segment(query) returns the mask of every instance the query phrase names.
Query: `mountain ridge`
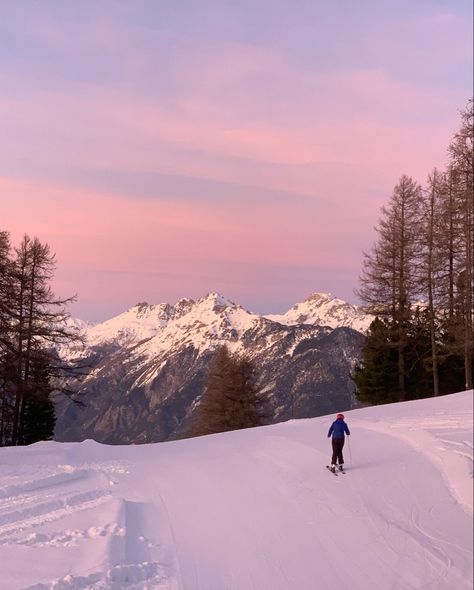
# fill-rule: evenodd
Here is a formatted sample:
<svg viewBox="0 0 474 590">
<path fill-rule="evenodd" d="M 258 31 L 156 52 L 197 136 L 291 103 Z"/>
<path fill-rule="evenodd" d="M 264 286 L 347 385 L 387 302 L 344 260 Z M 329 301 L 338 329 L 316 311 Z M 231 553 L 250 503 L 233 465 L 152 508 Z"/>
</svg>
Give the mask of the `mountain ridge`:
<svg viewBox="0 0 474 590">
<path fill-rule="evenodd" d="M 351 304 L 333 296 L 329 293 L 317 292 L 312 293 L 302 302 L 297 303 L 284 314 L 260 314 L 246 310 L 242 305 L 236 303 L 217 292 L 210 292 L 197 300 L 185 297 L 178 300 L 174 305 L 167 303 L 151 304 L 147 302 L 139 302 L 129 308 L 125 311 L 111 318 L 92 325 L 79 319 L 72 320 L 86 332 L 86 337 L 91 339 L 91 343 L 95 344 L 108 338 L 113 338 L 116 332 L 133 332 L 134 325 L 140 325 L 143 331 L 137 331 L 137 336 L 145 338 L 156 335 L 170 320 L 176 320 L 187 314 L 194 308 L 212 308 L 216 309 L 229 307 L 243 310 L 250 315 L 287 325 L 306 324 L 334 327 L 349 327 L 361 332 L 366 332 L 373 317 L 363 311 L 361 307 Z M 154 325 L 153 320 L 158 320 Z"/>
<path fill-rule="evenodd" d="M 58 402 L 56 437 L 60 440 L 79 440 L 89 438 L 111 443 L 152 442 L 183 437 L 199 402 L 211 359 L 216 347 L 226 344 L 232 352 L 245 353 L 254 363 L 258 370 L 258 384 L 264 396 L 271 423 L 294 417 L 308 417 L 357 406 L 350 375 L 362 349 L 363 334 L 350 327 L 354 319 L 360 323 L 360 319 L 348 303 L 346 315 L 340 301 L 326 294 L 314 294 L 301 304 L 294 306 L 306 321 L 298 324 L 291 315 L 281 322 L 249 311 L 214 291 L 197 300 L 182 298 L 175 305 L 139 303 L 115 317 L 85 330 L 85 343 L 64 351 L 64 355 L 90 364 L 94 369 L 79 387 L 78 394 L 88 407 L 83 411 L 65 401 Z M 325 323 L 324 316 L 314 312 L 323 305 L 325 311 L 335 311 Z"/>
</svg>

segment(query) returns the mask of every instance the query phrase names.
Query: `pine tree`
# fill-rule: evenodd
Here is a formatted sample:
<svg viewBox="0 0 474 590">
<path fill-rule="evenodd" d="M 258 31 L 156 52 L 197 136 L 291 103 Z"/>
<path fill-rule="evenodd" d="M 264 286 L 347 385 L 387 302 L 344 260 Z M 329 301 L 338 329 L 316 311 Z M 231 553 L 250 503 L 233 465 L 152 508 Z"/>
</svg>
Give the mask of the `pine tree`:
<svg viewBox="0 0 474 590">
<path fill-rule="evenodd" d="M 362 360 L 356 365 L 354 375 L 357 399 L 363 403 L 374 405 L 389 403 L 398 401 L 398 329 L 387 319 L 376 318 L 370 326 L 362 352 Z M 428 311 L 417 307 L 413 312 L 412 319 L 407 326 L 405 358 L 405 400 L 411 400 L 427 396 L 432 382 L 429 351 L 431 346 L 428 316 Z"/>
<path fill-rule="evenodd" d="M 31 378 L 28 384 L 28 389 L 23 406 L 21 425 L 21 433 L 19 444 L 31 444 L 38 441 L 52 439 L 56 420 L 53 402 L 51 398 L 52 392 L 51 374 L 50 357 L 42 351 L 36 351 L 31 361 Z"/>
<path fill-rule="evenodd" d="M 428 309 L 423 305 L 422 309 L 418 306 L 414 309 L 407 333 L 406 366 L 406 378 L 407 400 L 419 399 L 430 396 L 432 391 L 433 379 L 432 373 L 433 373 L 431 350 L 430 313 Z"/>
<path fill-rule="evenodd" d="M 370 326 L 362 353 L 362 361 L 357 364 L 355 368 L 354 380 L 356 385 L 356 397 L 360 402 L 372 405 L 384 404 L 397 401 L 398 383 L 398 366 L 397 353 L 393 331 L 388 320 L 384 320 L 377 317 Z"/>
</svg>

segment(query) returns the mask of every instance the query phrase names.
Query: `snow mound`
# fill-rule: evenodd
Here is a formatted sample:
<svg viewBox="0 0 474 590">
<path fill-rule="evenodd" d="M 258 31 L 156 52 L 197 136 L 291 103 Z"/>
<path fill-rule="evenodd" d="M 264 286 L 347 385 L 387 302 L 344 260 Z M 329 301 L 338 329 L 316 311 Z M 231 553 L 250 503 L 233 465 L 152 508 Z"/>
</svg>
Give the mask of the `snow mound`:
<svg viewBox="0 0 474 590">
<path fill-rule="evenodd" d="M 82 443 L 40 443 L 24 448 L 0 448 L 0 559 L 2 566 L 0 590 L 313 590 L 339 590 L 348 586 L 355 590 L 397 589 L 402 590 L 463 590 L 472 589 L 472 483 L 473 479 L 472 391 L 443 397 L 346 412 L 346 419 L 352 433 L 344 450 L 348 474 L 333 475 L 324 468 L 330 458 L 327 431 L 333 416 L 289 422 L 266 427 L 182 441 L 140 446 L 104 446 L 89 440 Z"/>
</svg>

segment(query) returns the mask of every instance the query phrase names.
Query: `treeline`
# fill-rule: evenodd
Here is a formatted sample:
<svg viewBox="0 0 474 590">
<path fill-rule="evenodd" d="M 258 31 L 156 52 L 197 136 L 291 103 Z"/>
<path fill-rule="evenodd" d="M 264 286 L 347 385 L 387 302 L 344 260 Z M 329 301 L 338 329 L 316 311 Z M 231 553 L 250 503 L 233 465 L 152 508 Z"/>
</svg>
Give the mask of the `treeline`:
<svg viewBox="0 0 474 590">
<path fill-rule="evenodd" d="M 27 444 L 51 438 L 54 430 L 55 416 L 51 395 L 53 391 L 61 389 L 61 383 L 65 376 L 80 373 L 82 369 L 63 363 L 57 352 L 58 346 L 79 339 L 78 333 L 67 326 L 68 314 L 65 306 L 74 299 L 60 299 L 55 296 L 50 286 L 55 267 L 55 258 L 48 245 L 25 235 L 18 248 L 12 248 L 8 232 L 0 231 L 0 446 Z"/>
<path fill-rule="evenodd" d="M 449 161 L 446 170 L 433 170 L 423 188 L 413 177 L 401 176 L 387 205 L 383 207 L 377 227 L 377 239 L 370 252 L 365 255 L 358 294 L 369 312 L 376 316 L 367 336 L 362 362 L 355 369 L 356 394 L 360 401 L 372 404 L 391 402 L 449 393 L 473 387 L 473 275 L 474 221 L 473 170 L 473 104 L 471 100 L 461 116 L 461 123 L 448 148 Z"/>
<path fill-rule="evenodd" d="M 203 393 L 188 432 L 188 436 L 198 436 L 258 426 L 263 423 L 262 401 L 256 383 L 255 368 L 253 362 L 243 355 L 230 352 L 227 346 L 221 346 L 216 351 L 211 361 L 208 376 L 205 384 Z"/>
</svg>

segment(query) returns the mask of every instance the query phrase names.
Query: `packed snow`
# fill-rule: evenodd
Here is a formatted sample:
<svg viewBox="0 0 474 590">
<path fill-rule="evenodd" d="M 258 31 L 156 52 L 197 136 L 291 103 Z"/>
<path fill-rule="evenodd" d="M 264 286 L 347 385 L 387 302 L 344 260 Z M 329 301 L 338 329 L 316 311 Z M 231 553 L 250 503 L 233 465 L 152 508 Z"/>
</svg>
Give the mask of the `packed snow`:
<svg viewBox="0 0 474 590">
<path fill-rule="evenodd" d="M 472 486 L 473 480 L 472 391 L 443 397 L 346 412 L 346 420 L 352 433 L 345 448 L 347 474 L 332 475 L 325 467 L 330 457 L 330 442 L 326 435 L 333 416 L 305 420 L 182 441 L 140 446 L 104 446 L 89 440 L 82 443 L 41 442 L 26 448 L 0 448 L 0 590 L 335 590 L 460 590 L 472 588 Z"/>
</svg>

